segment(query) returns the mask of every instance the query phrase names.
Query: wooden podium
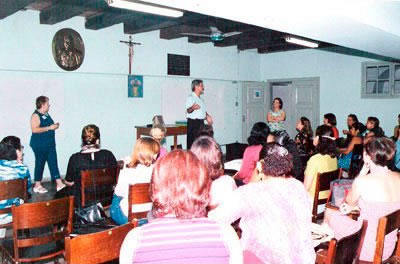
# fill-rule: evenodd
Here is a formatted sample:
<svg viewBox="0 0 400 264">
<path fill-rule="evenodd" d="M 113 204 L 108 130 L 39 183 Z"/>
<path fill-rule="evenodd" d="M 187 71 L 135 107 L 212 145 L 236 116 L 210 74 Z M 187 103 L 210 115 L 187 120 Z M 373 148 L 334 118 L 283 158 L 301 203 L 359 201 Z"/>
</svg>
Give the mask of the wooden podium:
<svg viewBox="0 0 400 264">
<path fill-rule="evenodd" d="M 176 149 L 177 145 L 177 136 L 180 135 L 186 135 L 187 133 L 187 126 L 178 126 L 174 124 L 169 124 L 164 126 L 167 128 L 166 136 L 174 136 L 174 149 Z M 149 136 L 150 136 L 150 133 L 151 127 L 143 126 L 135 126 L 135 127 L 137 131 L 137 139 L 141 137 L 142 135 Z"/>
</svg>

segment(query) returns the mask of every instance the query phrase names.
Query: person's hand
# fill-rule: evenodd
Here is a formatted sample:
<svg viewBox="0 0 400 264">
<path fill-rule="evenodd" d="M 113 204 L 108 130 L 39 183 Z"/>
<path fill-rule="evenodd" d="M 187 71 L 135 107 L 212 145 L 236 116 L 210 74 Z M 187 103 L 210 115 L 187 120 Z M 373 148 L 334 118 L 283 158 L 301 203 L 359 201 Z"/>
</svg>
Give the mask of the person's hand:
<svg viewBox="0 0 400 264">
<path fill-rule="evenodd" d="M 348 133 L 349 135 L 349 131 L 347 130 L 343 130 L 343 132 L 342 130 L 343 134 L 347 135 Z"/>
<path fill-rule="evenodd" d="M 344 203 L 340 205 L 339 210 L 342 215 L 346 215 L 350 213 L 353 209 L 353 208 L 346 203 Z"/>
<path fill-rule="evenodd" d="M 55 123 L 55 124 L 50 125 L 49 130 L 55 130 L 59 128 L 59 123 Z"/>
<path fill-rule="evenodd" d="M 369 165 L 366 161 L 366 164 L 365 162 L 361 170 L 360 171 L 359 176 L 367 175 L 369 173 L 370 167 L 369 169 Z"/>
<path fill-rule="evenodd" d="M 213 123 L 213 120 L 211 116 L 209 115 L 207 115 L 206 118 L 206 120 L 209 126 L 210 124 L 210 127 Z"/>
<path fill-rule="evenodd" d="M 196 104 L 193 104 L 191 108 L 193 109 L 191 110 L 197 110 L 201 108 L 200 105 Z"/>
</svg>

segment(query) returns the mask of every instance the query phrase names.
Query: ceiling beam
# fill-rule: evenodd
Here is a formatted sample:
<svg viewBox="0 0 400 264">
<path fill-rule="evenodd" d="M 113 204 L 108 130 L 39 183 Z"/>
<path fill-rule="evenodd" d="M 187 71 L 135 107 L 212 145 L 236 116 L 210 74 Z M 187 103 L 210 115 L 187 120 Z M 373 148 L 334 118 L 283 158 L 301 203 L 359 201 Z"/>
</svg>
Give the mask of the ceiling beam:
<svg viewBox="0 0 400 264">
<path fill-rule="evenodd" d="M 267 29 L 262 30 L 255 28 L 254 29 L 250 31 L 244 32 L 241 34 L 226 38 L 223 41 L 214 43 L 214 46 L 219 47 L 225 47 L 230 46 L 237 45 L 240 43 L 245 43 L 251 41 L 255 41 L 261 38 L 265 38 L 270 33 L 266 33 Z"/>
<path fill-rule="evenodd" d="M 178 22 L 178 20 L 160 16 L 144 16 L 142 18 L 130 21 L 125 21 L 124 24 L 124 33 L 127 34 L 135 34 L 152 31 L 176 25 Z"/>
<path fill-rule="evenodd" d="M 206 34 L 210 33 L 210 29 L 208 27 L 204 27 L 185 25 L 181 24 L 179 25 L 173 26 L 161 29 L 160 32 L 160 38 L 169 40 L 184 37 L 188 37 L 186 36 L 181 34 L 184 33 L 195 33 Z"/>
<path fill-rule="evenodd" d="M 122 23 L 126 21 L 134 21 L 134 20 L 142 18 L 144 13 L 126 10 L 114 8 L 109 8 L 111 9 L 108 9 L 103 13 L 92 17 L 87 19 L 85 23 L 85 28 L 88 29 L 96 30 L 106 28 L 112 26 L 116 24 Z"/>
<path fill-rule="evenodd" d="M 304 49 L 308 49 L 308 47 L 296 45 L 286 43 L 286 45 L 282 45 L 268 46 L 257 48 L 257 52 L 262 54 L 266 53 L 270 53 L 281 52 L 297 50 Z"/>
<path fill-rule="evenodd" d="M 4 18 L 9 16 L 24 8 L 36 0 L 0 0 L 0 19 L 4 19 Z"/>
<path fill-rule="evenodd" d="M 48 8 L 40 12 L 40 23 L 45 24 L 52 25 L 69 19 L 75 16 L 81 15 L 83 13 L 88 10 L 98 10 L 102 11 L 105 8 L 107 8 L 105 1 L 91 0 L 76 0 L 70 1 L 62 0 L 53 4 Z"/>
<path fill-rule="evenodd" d="M 194 36 L 188 36 L 188 42 L 191 43 L 197 44 L 211 42 L 211 41 L 210 37 L 206 37 Z"/>
</svg>

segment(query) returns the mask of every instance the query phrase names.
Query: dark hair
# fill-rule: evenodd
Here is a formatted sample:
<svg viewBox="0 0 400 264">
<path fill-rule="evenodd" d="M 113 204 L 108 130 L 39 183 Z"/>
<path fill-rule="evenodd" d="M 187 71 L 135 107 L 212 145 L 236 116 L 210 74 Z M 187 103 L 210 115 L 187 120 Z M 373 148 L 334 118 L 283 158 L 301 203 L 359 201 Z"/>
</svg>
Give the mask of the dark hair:
<svg viewBox="0 0 400 264">
<path fill-rule="evenodd" d="M 17 155 L 16 151 L 12 145 L 2 142 L 0 144 L 0 160 L 15 160 L 17 159 Z"/>
<path fill-rule="evenodd" d="M 333 126 L 336 126 L 337 122 L 336 117 L 333 113 L 328 113 L 324 115 L 324 118 L 327 119 L 329 124 Z"/>
<path fill-rule="evenodd" d="M 365 149 L 366 153 L 370 156 L 372 161 L 377 165 L 382 166 L 386 166 L 390 165 L 394 157 L 396 149 L 396 147 L 392 140 L 389 139 L 385 137 L 375 138 L 377 137 L 375 137 L 366 144 Z"/>
<path fill-rule="evenodd" d="M 21 150 L 22 147 L 20 138 L 19 138 L 15 136 L 8 136 L 4 138 L 3 138 L 1 142 L 2 143 L 8 144 L 12 146 L 15 150 Z"/>
<path fill-rule="evenodd" d="M 353 123 L 350 129 L 354 128 L 357 131 L 359 131 L 358 135 L 359 133 L 359 135 L 363 134 L 363 133 L 366 129 L 366 128 L 363 124 L 359 122 L 354 122 L 356 123 Z"/>
<path fill-rule="evenodd" d="M 222 161 L 222 152 L 220 147 L 218 143 L 212 138 L 208 136 L 201 136 L 195 140 L 193 144 L 190 149 L 203 164 L 207 168 L 210 178 L 214 180 L 220 177 L 224 173 L 224 169 Z"/>
<path fill-rule="evenodd" d="M 273 99 L 273 103 L 276 99 L 278 101 L 280 105 L 279 104 L 279 109 L 282 109 L 283 105 L 283 102 L 281 98 L 277 97 Z"/>
<path fill-rule="evenodd" d="M 272 133 L 274 136 L 275 142 L 282 146 L 286 146 L 290 141 L 290 137 L 288 133 L 284 130 L 279 130 L 281 131 L 275 131 Z"/>
<path fill-rule="evenodd" d="M 250 135 L 247 140 L 250 146 L 253 145 L 260 145 L 266 144 L 266 142 L 267 138 L 270 133 L 270 130 L 268 126 L 265 122 L 258 122 L 253 125 Z"/>
<path fill-rule="evenodd" d="M 262 169 L 263 173 L 267 176 L 280 177 L 291 177 L 290 173 L 293 168 L 293 158 L 286 148 L 276 143 L 267 143 L 262 149 L 260 153 L 260 160 L 262 163 Z"/>
<path fill-rule="evenodd" d="M 348 117 L 350 117 L 354 122 L 358 123 L 359 121 L 356 115 L 354 114 L 349 114 Z"/>
<path fill-rule="evenodd" d="M 39 109 L 43 106 L 41 105 L 45 104 L 48 100 L 49 102 L 49 98 L 45 96 L 39 96 L 38 98 L 37 96 L 36 103 L 36 109 L 40 110 Z"/>
<path fill-rule="evenodd" d="M 96 125 L 92 124 L 88 124 L 90 125 L 86 125 L 82 130 L 81 138 L 82 140 L 82 146 L 96 144 L 97 139 L 98 140 L 100 141 L 100 133 L 99 129 Z"/>
<path fill-rule="evenodd" d="M 214 135 L 214 133 L 212 125 L 209 125 L 207 124 L 201 127 L 199 132 L 199 136 L 206 136 L 213 137 Z"/>
<path fill-rule="evenodd" d="M 197 86 L 203 83 L 203 81 L 199 79 L 196 79 L 192 81 L 191 86 L 192 91 L 194 91 L 196 86 Z"/>
<path fill-rule="evenodd" d="M 312 137 L 313 135 L 313 133 L 310 120 L 306 117 L 302 116 L 300 119 L 302 126 L 303 124 L 303 128 L 300 132 L 304 133 L 309 136 Z"/>
<path fill-rule="evenodd" d="M 333 137 L 333 132 L 331 127 L 327 125 L 322 125 L 316 128 L 316 136 L 320 137 L 318 138 L 318 144 L 316 148 L 318 153 L 322 155 L 328 155 L 333 158 L 336 157 L 337 152 L 336 147 L 336 142 L 334 138 Z"/>
<path fill-rule="evenodd" d="M 368 116 L 367 122 L 369 122 L 373 124 L 374 126 L 374 128 L 379 127 L 380 123 L 378 118 L 376 117 L 370 116 L 369 118 Z"/>
</svg>

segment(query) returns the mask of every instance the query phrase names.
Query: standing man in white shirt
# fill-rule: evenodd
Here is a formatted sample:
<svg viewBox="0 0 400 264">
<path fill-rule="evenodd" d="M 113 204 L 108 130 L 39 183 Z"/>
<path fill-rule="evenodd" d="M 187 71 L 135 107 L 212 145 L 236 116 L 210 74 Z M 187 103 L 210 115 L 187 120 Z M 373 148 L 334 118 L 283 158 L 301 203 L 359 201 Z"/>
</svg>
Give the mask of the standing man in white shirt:
<svg viewBox="0 0 400 264">
<path fill-rule="evenodd" d="M 204 120 L 206 120 L 209 125 L 212 125 L 213 123 L 212 117 L 207 113 L 206 106 L 204 102 L 199 96 L 204 93 L 204 88 L 203 81 L 197 79 L 192 81 L 191 87 L 193 92 L 188 96 L 186 101 L 187 129 L 187 149 L 189 149 L 197 137 L 198 137 L 199 133 L 204 125 Z"/>
</svg>

